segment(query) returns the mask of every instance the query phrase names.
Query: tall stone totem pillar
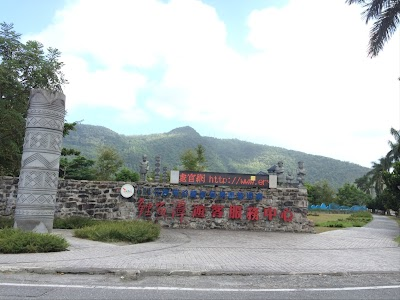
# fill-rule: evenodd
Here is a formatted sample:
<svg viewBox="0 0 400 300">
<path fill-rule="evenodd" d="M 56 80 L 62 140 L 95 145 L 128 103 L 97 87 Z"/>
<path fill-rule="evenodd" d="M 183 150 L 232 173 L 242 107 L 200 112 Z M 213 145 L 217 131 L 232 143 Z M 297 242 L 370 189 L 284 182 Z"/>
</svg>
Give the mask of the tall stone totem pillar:
<svg viewBox="0 0 400 300">
<path fill-rule="evenodd" d="M 27 231 L 43 233 L 47 233 L 52 232 L 58 183 L 60 153 L 61 155 L 65 110 L 65 96 L 61 93 L 56 93 L 41 89 L 32 89 L 30 96 L 30 100 L 26 124 L 26 129 L 22 157 L 14 222 L 14 227 Z"/>
</svg>

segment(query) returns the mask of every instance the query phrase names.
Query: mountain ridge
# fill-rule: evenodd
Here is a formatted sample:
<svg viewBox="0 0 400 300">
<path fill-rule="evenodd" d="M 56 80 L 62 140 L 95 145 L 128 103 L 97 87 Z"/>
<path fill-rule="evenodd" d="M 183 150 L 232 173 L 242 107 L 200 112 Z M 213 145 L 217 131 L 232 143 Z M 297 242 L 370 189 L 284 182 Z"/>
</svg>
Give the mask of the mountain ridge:
<svg viewBox="0 0 400 300">
<path fill-rule="evenodd" d="M 161 156 L 161 165 L 169 170 L 180 167 L 180 156 L 186 149 L 194 149 L 200 144 L 206 149 L 205 155 L 208 163 L 207 171 L 214 172 L 220 172 L 256 174 L 260 171 L 265 172 L 280 160 L 284 162 L 285 172 L 295 174 L 298 161 L 303 161 L 307 171 L 306 182 L 314 183 L 318 181 L 326 180 L 336 189 L 340 187 L 345 183 L 353 183 L 355 179 L 361 177 L 371 169 L 353 163 L 341 161 L 331 158 L 278 147 L 265 145 L 234 139 L 222 139 L 213 137 L 201 136 L 196 130 L 189 126 L 179 127 L 164 133 L 141 135 L 126 135 L 120 134 L 104 126 L 78 124 L 75 131 L 71 131 L 64 139 L 62 147 L 78 149 L 85 156 L 91 159 L 95 159 L 99 148 L 103 146 L 109 146 L 115 148 L 123 159 L 126 166 L 134 171 L 138 172 L 141 159 L 143 154 L 147 155 L 150 162 L 151 170 L 154 170 L 155 156 Z"/>
</svg>

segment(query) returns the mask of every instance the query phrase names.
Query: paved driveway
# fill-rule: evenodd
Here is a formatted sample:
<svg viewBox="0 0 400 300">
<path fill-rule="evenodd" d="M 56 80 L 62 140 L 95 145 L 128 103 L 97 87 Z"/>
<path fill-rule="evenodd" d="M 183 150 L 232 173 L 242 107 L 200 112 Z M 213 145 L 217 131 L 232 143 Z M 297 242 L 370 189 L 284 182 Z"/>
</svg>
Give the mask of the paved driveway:
<svg viewBox="0 0 400 300">
<path fill-rule="evenodd" d="M 174 229 L 162 229 L 160 239 L 153 242 L 134 245 L 110 244 L 73 238 L 71 230 L 57 230 L 53 232 L 65 236 L 70 244 L 69 251 L 51 253 L 29 254 L 0 254 L 0 270 L 29 270 L 39 272 L 116 272 L 123 271 L 153 274 L 311 274 L 346 273 L 400 272 L 400 248 L 393 239 L 400 234 L 400 229 L 396 222 L 384 216 L 374 216 L 374 220 L 365 227 L 331 231 L 319 234 L 268 232 Z"/>
</svg>

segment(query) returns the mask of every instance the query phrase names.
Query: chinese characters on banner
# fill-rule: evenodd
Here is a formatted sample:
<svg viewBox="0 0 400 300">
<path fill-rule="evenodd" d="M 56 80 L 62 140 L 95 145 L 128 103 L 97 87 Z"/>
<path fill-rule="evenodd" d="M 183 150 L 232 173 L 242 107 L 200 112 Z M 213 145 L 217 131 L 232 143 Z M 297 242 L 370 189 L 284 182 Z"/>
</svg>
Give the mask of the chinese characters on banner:
<svg viewBox="0 0 400 300">
<path fill-rule="evenodd" d="M 269 186 L 269 175 L 240 174 L 234 173 L 225 173 L 203 172 L 179 171 L 179 184 L 202 185 L 237 186 L 257 187 L 268 188 Z"/>
<path fill-rule="evenodd" d="M 146 203 L 144 198 L 139 198 L 138 203 L 138 217 L 150 217 L 154 210 L 157 217 L 161 217 L 165 218 L 167 215 L 167 210 L 166 203 L 163 201 L 156 202 L 154 206 L 152 202 Z M 242 205 L 229 205 L 229 211 L 228 218 L 232 220 L 241 220 L 244 216 L 247 220 L 254 221 L 258 221 L 260 218 L 260 212 L 258 207 L 248 206 L 245 212 Z M 285 222 L 292 222 L 293 218 L 293 213 L 289 208 L 285 208 L 278 214 L 277 208 L 271 207 L 263 208 L 263 218 L 270 221 L 274 218 L 278 217 Z M 173 205 L 171 213 L 172 218 L 178 217 L 181 223 L 182 223 L 184 217 L 187 209 L 185 200 L 178 200 Z M 194 218 L 206 218 L 207 207 L 203 204 L 193 204 L 191 208 L 191 216 Z M 213 204 L 210 209 L 211 209 L 211 218 L 224 218 L 224 205 L 217 204 Z"/>
<path fill-rule="evenodd" d="M 160 188 L 138 188 L 137 193 L 139 197 L 152 196 L 166 198 L 172 195 L 174 198 L 207 199 L 205 198 L 224 200 L 222 199 L 235 200 L 254 200 L 259 201 L 263 200 L 263 192 L 243 191 L 225 191 L 223 190 L 218 192 L 214 190 L 209 191 L 199 190 L 189 190 L 185 189 L 181 190 L 180 189 Z"/>
</svg>

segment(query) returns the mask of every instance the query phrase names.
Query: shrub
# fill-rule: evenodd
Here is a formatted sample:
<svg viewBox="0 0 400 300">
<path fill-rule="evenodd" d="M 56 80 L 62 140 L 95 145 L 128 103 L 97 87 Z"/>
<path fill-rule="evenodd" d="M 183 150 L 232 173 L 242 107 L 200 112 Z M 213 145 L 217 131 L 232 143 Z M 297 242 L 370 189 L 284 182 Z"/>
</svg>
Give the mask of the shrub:
<svg viewBox="0 0 400 300">
<path fill-rule="evenodd" d="M 326 221 L 328 222 L 324 222 L 315 224 L 315 226 L 320 227 L 331 227 L 340 228 L 351 227 L 345 225 L 347 224 L 341 221 Z"/>
<path fill-rule="evenodd" d="M 115 174 L 115 180 L 118 181 L 132 182 L 136 182 L 140 180 L 140 176 L 138 173 L 128 169 L 129 168 L 123 167 L 119 172 Z"/>
<path fill-rule="evenodd" d="M 139 221 L 103 221 L 91 226 L 74 230 L 74 234 L 76 237 L 105 242 L 126 242 L 134 244 L 152 241 L 159 237 L 160 231 L 160 226 L 151 222 Z"/>
<path fill-rule="evenodd" d="M 13 218 L 0 216 L 0 229 L 7 228 L 13 228 L 14 222 Z"/>
<path fill-rule="evenodd" d="M 90 226 L 96 224 L 96 221 L 87 217 L 77 216 L 70 216 L 72 217 L 62 218 L 56 217 L 53 224 L 53 228 L 58 229 L 76 229 L 85 227 Z"/>
<path fill-rule="evenodd" d="M 361 227 L 365 225 L 365 223 L 363 222 L 354 221 L 353 223 L 352 221 L 352 226 L 355 227 Z"/>
<path fill-rule="evenodd" d="M 360 227 L 370 222 L 373 218 L 371 213 L 369 212 L 358 212 L 350 215 L 347 219 L 348 220 L 354 222 L 355 224 L 360 223 L 365 223 L 360 226 L 356 226 L 356 227 Z"/>
<path fill-rule="evenodd" d="M 358 212 L 351 214 L 351 216 L 359 218 L 370 218 L 372 221 L 372 217 L 373 218 L 371 213 L 367 211 L 361 211 L 359 212 Z"/>
<path fill-rule="evenodd" d="M 50 252 L 65 251 L 69 245 L 65 239 L 61 237 L 55 235 L 21 231 L 20 229 L 7 228 L 0 230 L 0 253 L 35 253 Z"/>
<path fill-rule="evenodd" d="M 351 216 L 347 218 L 353 220 L 363 220 L 369 222 L 372 220 L 372 214 L 370 212 L 366 211 L 361 211 L 350 215 Z"/>
</svg>

